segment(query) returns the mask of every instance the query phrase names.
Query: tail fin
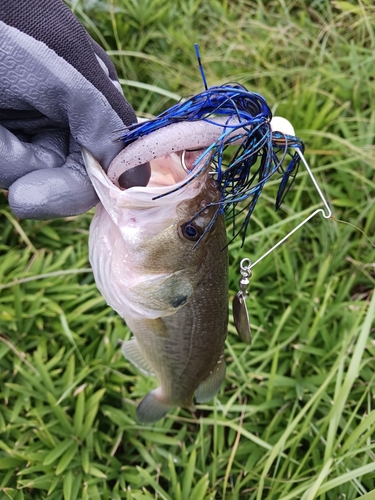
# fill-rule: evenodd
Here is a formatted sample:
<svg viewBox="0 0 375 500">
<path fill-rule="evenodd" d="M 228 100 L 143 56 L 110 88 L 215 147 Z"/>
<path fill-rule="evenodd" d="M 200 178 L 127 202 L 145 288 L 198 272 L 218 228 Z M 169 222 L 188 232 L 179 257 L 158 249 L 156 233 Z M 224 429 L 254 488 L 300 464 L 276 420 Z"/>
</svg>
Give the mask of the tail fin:
<svg viewBox="0 0 375 500">
<path fill-rule="evenodd" d="M 155 389 L 146 395 L 142 400 L 138 406 L 136 413 L 136 418 L 139 423 L 146 424 L 150 424 L 155 422 L 159 420 L 165 416 L 169 410 L 170 406 L 163 402 L 160 397 L 160 389 Z"/>
</svg>

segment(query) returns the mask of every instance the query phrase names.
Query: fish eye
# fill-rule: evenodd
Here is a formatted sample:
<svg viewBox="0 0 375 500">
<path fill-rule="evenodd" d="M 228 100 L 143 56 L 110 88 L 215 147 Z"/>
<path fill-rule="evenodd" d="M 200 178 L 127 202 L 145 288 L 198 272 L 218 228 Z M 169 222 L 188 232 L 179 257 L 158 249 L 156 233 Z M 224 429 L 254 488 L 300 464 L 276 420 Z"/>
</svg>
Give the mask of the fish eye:
<svg viewBox="0 0 375 500">
<path fill-rule="evenodd" d="M 187 222 L 189 223 L 182 224 L 179 229 L 180 235 L 182 236 L 190 241 L 197 241 L 201 236 L 203 232 L 201 228 L 194 223 L 190 222 L 191 223 Z"/>
</svg>

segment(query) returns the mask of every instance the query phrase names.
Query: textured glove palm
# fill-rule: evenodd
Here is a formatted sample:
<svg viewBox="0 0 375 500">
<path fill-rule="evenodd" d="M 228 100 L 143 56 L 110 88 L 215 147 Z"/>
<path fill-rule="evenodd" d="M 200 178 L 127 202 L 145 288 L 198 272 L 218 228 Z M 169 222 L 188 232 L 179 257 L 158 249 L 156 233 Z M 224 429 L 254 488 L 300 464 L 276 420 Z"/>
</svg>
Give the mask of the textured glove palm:
<svg viewBox="0 0 375 500">
<path fill-rule="evenodd" d="M 116 141 L 119 131 L 136 120 L 133 110 L 122 94 L 113 64 L 103 50 L 93 41 L 73 14 L 60 0 L 2 0 L 0 10 L 0 187 L 9 189 L 9 203 L 14 213 L 20 217 L 41 219 L 72 215 L 84 212 L 96 204 L 98 200 L 84 167 L 80 151 L 80 145 L 89 150 L 105 168 L 122 148 L 121 142 Z"/>
</svg>

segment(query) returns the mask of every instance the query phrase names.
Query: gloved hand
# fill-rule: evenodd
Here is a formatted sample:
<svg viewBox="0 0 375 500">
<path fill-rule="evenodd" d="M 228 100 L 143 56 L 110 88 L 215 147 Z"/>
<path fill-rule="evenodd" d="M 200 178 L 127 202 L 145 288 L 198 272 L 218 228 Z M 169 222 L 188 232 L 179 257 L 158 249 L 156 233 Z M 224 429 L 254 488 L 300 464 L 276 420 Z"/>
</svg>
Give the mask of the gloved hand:
<svg viewBox="0 0 375 500">
<path fill-rule="evenodd" d="M 117 139 L 121 130 L 136 121 L 134 111 L 123 96 L 113 64 L 100 46 L 92 40 L 77 19 L 61 0 L 1 0 L 0 5 L 0 187 L 9 189 L 9 202 L 12 210 L 18 217 L 41 219 L 72 215 L 84 212 L 96 204 L 98 199 L 85 170 L 80 150 L 80 145 L 89 150 L 105 169 L 122 148 L 122 144 Z"/>
</svg>

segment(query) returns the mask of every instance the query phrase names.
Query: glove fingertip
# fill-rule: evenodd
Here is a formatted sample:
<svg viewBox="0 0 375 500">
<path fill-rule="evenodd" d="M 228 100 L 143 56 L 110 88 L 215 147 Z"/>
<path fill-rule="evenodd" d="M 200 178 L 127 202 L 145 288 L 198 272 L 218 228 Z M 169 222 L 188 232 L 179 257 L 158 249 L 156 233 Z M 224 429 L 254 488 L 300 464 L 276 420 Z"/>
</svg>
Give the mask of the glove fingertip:
<svg viewBox="0 0 375 500">
<path fill-rule="evenodd" d="M 83 184 L 77 183 L 77 180 L 71 178 L 70 173 L 61 169 L 50 169 L 52 170 L 35 171 L 19 179 L 10 186 L 8 199 L 10 207 L 14 214 L 19 218 L 34 219 L 51 219 L 76 215 L 86 212 L 98 203 L 98 198 L 91 184 L 87 183 Z"/>
</svg>

